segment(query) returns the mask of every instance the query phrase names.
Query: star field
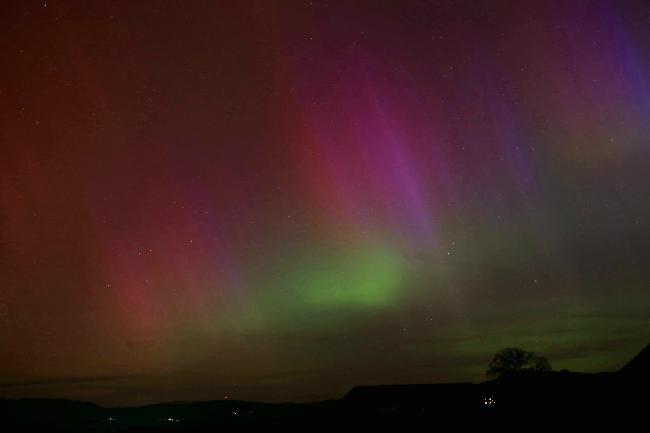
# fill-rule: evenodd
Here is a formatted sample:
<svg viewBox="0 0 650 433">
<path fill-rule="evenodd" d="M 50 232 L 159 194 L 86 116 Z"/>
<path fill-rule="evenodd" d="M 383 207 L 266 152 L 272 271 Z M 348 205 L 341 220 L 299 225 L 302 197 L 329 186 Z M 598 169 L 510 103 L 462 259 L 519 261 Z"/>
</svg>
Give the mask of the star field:
<svg viewBox="0 0 650 433">
<path fill-rule="evenodd" d="M 8 1 L 0 13 L 0 248 L 0 397 L 62 397 L 87 399 L 110 405 L 197 399 L 313 400 L 338 397 L 356 384 L 482 381 L 488 360 L 501 347 L 520 346 L 546 355 L 557 369 L 596 371 L 617 369 L 650 340 L 649 246 L 650 242 L 650 9 L 644 1 L 476 1 L 325 1 L 152 1 Z"/>
</svg>

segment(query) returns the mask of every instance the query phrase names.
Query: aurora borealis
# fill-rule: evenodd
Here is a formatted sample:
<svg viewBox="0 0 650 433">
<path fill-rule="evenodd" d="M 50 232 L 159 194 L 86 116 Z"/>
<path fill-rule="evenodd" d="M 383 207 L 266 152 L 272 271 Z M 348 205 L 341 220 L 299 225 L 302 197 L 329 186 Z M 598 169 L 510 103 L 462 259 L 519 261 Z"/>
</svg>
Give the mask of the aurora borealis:
<svg viewBox="0 0 650 433">
<path fill-rule="evenodd" d="M 617 369 L 650 341 L 650 5 L 643 1 L 201 1 L 4 1 L 0 10 L 0 340 L 0 397 L 70 397 L 112 405 L 178 400 L 231 398 L 280 401 L 336 398 L 356 384 L 481 381 L 490 356 L 504 346 L 520 346 L 546 355 L 557 369 L 592 371 Z"/>
</svg>

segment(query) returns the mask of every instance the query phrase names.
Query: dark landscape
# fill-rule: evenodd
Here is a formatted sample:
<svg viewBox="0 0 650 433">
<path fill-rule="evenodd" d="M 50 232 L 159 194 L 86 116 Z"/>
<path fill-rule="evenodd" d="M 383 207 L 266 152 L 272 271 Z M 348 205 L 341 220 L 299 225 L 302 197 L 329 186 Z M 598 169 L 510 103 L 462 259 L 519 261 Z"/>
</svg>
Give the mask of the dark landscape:
<svg viewBox="0 0 650 433">
<path fill-rule="evenodd" d="M 176 402 L 136 407 L 105 408 L 88 402 L 46 399 L 0 400 L 0 417 L 8 431 L 130 432 L 188 431 L 205 432 L 238 427 L 275 428 L 298 428 L 304 426 L 339 428 L 343 426 L 388 427 L 406 427 L 420 425 L 433 427 L 443 422 L 453 422 L 456 428 L 481 427 L 513 431 L 518 428 L 514 423 L 523 422 L 552 427 L 574 425 L 595 426 L 601 423 L 615 423 L 622 428 L 626 422 L 647 416 L 650 400 L 647 390 L 650 385 L 650 345 L 619 371 L 591 374 L 586 373 L 521 371 L 503 375 L 497 379 L 478 384 L 464 383 L 363 386 L 354 388 L 341 399 L 308 403 L 287 403 L 277 404 L 241 401 Z"/>
</svg>

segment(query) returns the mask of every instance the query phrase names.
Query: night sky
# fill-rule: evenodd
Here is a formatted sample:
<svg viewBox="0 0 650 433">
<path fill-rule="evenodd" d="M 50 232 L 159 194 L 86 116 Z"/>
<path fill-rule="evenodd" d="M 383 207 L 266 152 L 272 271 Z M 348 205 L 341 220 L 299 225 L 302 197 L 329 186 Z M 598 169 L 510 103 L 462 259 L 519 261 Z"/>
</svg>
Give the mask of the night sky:
<svg viewBox="0 0 650 433">
<path fill-rule="evenodd" d="M 594 371 L 618 369 L 650 340 L 650 5 L 645 1 L 258 1 L 4 0 L 0 10 L 0 397 L 69 397 L 111 405 L 199 399 L 311 400 L 339 397 L 356 384 L 482 381 L 490 357 L 501 347 L 518 346 L 548 356 L 555 369 Z"/>
</svg>

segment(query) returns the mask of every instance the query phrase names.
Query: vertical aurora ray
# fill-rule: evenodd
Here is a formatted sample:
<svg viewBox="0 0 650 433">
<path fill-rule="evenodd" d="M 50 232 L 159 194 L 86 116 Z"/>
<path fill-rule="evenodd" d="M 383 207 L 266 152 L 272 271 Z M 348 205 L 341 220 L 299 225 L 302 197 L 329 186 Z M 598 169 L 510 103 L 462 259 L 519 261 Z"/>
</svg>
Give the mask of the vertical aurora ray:
<svg viewBox="0 0 650 433">
<path fill-rule="evenodd" d="M 396 232 L 430 245 L 435 244 L 435 218 L 433 212 L 433 197 L 424 193 L 427 188 L 426 164 L 416 163 L 417 150 L 412 136 L 405 135 L 406 129 L 391 112 L 390 104 L 395 102 L 393 91 L 385 92 L 384 80 L 374 77 L 382 75 L 379 62 L 374 62 L 356 52 L 351 52 L 339 57 L 343 60 L 324 73 L 296 66 L 298 76 L 316 76 L 316 82 L 328 83 L 331 91 L 325 96 L 318 96 L 323 89 L 303 89 L 297 83 L 299 98 L 298 105 L 303 107 L 306 133 L 310 143 L 297 156 L 299 162 L 305 161 L 303 172 L 317 206 L 324 206 L 331 216 L 325 218 L 336 225 L 342 223 L 358 235 L 372 229 Z M 318 99 L 318 104 L 309 103 Z"/>
</svg>

